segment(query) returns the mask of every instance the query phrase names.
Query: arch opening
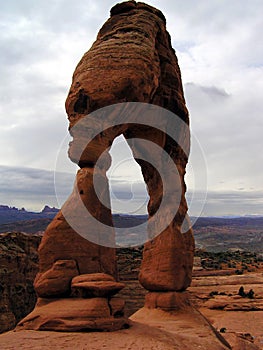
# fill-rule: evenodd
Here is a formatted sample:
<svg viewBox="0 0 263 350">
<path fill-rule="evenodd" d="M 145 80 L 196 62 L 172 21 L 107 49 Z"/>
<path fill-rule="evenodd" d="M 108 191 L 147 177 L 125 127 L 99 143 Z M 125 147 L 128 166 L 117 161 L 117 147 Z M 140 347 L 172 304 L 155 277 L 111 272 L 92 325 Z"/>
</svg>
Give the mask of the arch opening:
<svg viewBox="0 0 263 350">
<path fill-rule="evenodd" d="M 107 172 L 107 176 L 109 181 L 110 194 L 111 198 L 111 208 L 113 214 L 130 215 L 136 216 L 141 215 L 147 215 L 147 205 L 149 197 L 145 183 L 142 174 L 141 169 L 137 162 L 134 160 L 132 152 L 128 144 L 122 134 L 114 139 L 113 143 L 109 152 L 112 158 L 112 162 L 110 167 Z"/>
</svg>

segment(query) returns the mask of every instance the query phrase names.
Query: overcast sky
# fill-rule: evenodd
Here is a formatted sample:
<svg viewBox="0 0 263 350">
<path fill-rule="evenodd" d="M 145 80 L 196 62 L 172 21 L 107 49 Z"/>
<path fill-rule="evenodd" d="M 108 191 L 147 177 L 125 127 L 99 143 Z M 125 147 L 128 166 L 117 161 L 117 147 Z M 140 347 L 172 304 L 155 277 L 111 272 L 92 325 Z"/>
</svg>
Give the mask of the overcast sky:
<svg viewBox="0 0 263 350">
<path fill-rule="evenodd" d="M 191 215 L 198 215 L 203 206 L 207 172 L 207 201 L 202 215 L 228 215 L 263 214 L 263 185 L 262 181 L 263 165 L 263 43 L 262 39 L 263 27 L 263 0 L 165 0 L 149 0 L 148 3 L 162 10 L 167 19 L 167 27 L 179 60 L 187 105 L 190 113 L 193 142 L 187 178 L 189 206 Z M 46 204 L 57 206 L 53 181 L 54 170 L 74 173 L 76 169 L 67 158 L 66 151 L 67 121 L 64 104 L 75 67 L 84 53 L 88 50 L 95 39 L 99 29 L 109 16 L 110 8 L 117 2 L 109 0 L 85 1 L 57 0 L 10 0 L 1 3 L 0 22 L 0 133 L 0 204 L 13 205 L 31 210 L 39 210 Z M 127 149 L 116 142 L 112 153 L 120 155 L 114 160 L 111 182 L 114 211 L 132 212 L 138 208 L 140 213 L 144 212 L 147 199 L 138 167 L 127 160 L 131 155 Z M 62 184 L 58 185 L 59 202 L 64 201 L 72 187 L 74 175 L 64 175 Z M 59 160 L 56 166 L 57 155 L 59 150 Z M 203 163 L 202 152 L 207 165 Z"/>
</svg>

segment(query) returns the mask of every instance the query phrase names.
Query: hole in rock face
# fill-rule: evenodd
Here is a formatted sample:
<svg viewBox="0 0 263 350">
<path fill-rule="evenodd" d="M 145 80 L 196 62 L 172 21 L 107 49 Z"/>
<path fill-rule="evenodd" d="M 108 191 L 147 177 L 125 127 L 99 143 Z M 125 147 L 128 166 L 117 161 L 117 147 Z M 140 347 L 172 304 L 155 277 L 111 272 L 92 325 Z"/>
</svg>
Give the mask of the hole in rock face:
<svg viewBox="0 0 263 350">
<path fill-rule="evenodd" d="M 140 215 L 147 215 L 147 205 L 149 198 L 144 180 L 141 171 L 141 169 L 137 162 L 134 160 L 132 152 L 125 138 L 121 135 L 115 139 L 110 150 L 112 161 L 111 166 L 107 172 L 107 176 L 109 180 L 112 214 Z"/>
<path fill-rule="evenodd" d="M 89 101 L 89 97 L 84 92 L 82 88 L 79 92 L 79 95 L 77 100 L 74 105 L 74 112 L 81 114 L 85 114 L 87 112 Z"/>
</svg>

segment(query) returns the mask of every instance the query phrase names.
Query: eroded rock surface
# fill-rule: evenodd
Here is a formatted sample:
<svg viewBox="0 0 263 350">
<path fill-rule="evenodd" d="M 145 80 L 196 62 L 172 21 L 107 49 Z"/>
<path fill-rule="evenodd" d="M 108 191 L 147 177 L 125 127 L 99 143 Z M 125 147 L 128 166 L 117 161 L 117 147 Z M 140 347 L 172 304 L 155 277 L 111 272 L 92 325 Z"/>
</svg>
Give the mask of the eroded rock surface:
<svg viewBox="0 0 263 350">
<path fill-rule="evenodd" d="M 117 282 L 109 275 L 98 273 L 94 274 L 80 275 L 72 279 L 71 286 L 72 291 L 73 295 L 80 295 L 83 297 L 103 297 L 112 296 L 118 292 L 126 286 L 123 283 Z"/>
<path fill-rule="evenodd" d="M 38 302 L 34 310 L 18 324 L 18 329 L 44 330 L 63 331 L 112 331 L 124 328 L 129 326 L 128 321 L 124 320 L 124 303 L 116 303 L 113 297 L 110 301 L 106 298 L 100 298 L 94 297 L 92 298 L 71 298 L 49 299 L 38 299 Z"/>
<path fill-rule="evenodd" d="M 34 287 L 36 292 L 39 297 L 50 297 L 57 296 L 55 297 L 70 295 L 71 287 L 71 281 L 73 277 L 79 274 L 76 262 L 73 260 L 57 260 L 53 265 L 51 269 L 42 274 L 37 275 L 34 283 Z"/>
<path fill-rule="evenodd" d="M 33 286 L 33 282 L 38 270 L 38 257 L 37 250 L 41 237 L 37 235 L 32 236 L 28 234 L 13 232 L 15 233 L 1 233 L 0 236 L 0 316 L 0 333 L 13 328 L 21 318 L 22 318 L 33 309 L 36 302 L 36 296 Z"/>
</svg>

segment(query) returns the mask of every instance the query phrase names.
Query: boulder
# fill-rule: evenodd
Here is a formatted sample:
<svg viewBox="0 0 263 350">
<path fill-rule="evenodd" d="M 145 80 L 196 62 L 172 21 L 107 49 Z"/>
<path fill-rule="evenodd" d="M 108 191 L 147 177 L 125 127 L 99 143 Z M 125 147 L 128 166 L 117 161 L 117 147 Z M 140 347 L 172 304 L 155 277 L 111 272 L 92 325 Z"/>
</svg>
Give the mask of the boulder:
<svg viewBox="0 0 263 350">
<path fill-rule="evenodd" d="M 187 292 L 150 292 L 146 294 L 145 301 L 145 307 L 149 308 L 150 309 L 160 309 L 164 311 L 170 312 L 174 311 L 185 310 L 190 307 L 189 297 Z"/>
<path fill-rule="evenodd" d="M 45 298 L 57 296 L 65 296 L 70 294 L 71 288 L 70 290 L 71 282 L 73 277 L 79 274 L 77 266 L 76 261 L 72 260 L 58 260 L 52 265 L 51 269 L 42 274 L 38 274 L 34 282 L 34 287 L 36 292 L 39 297 Z"/>
<path fill-rule="evenodd" d="M 119 329 L 128 327 L 128 323 L 126 319 L 117 314 L 116 307 L 113 316 L 108 300 L 104 298 L 93 298 L 89 299 L 75 298 L 62 298 L 53 300 L 47 299 L 38 299 L 38 303 L 32 313 L 25 318 L 18 324 L 17 329 L 45 330 L 74 332 L 75 331 L 113 331 Z"/>
<path fill-rule="evenodd" d="M 95 297 L 108 297 L 112 296 L 118 292 L 126 286 L 122 283 L 117 282 L 109 275 L 97 273 L 98 274 L 91 274 L 81 275 L 74 277 L 71 283 L 72 296 L 77 296 L 85 298 L 90 297 L 90 298 Z"/>
</svg>

